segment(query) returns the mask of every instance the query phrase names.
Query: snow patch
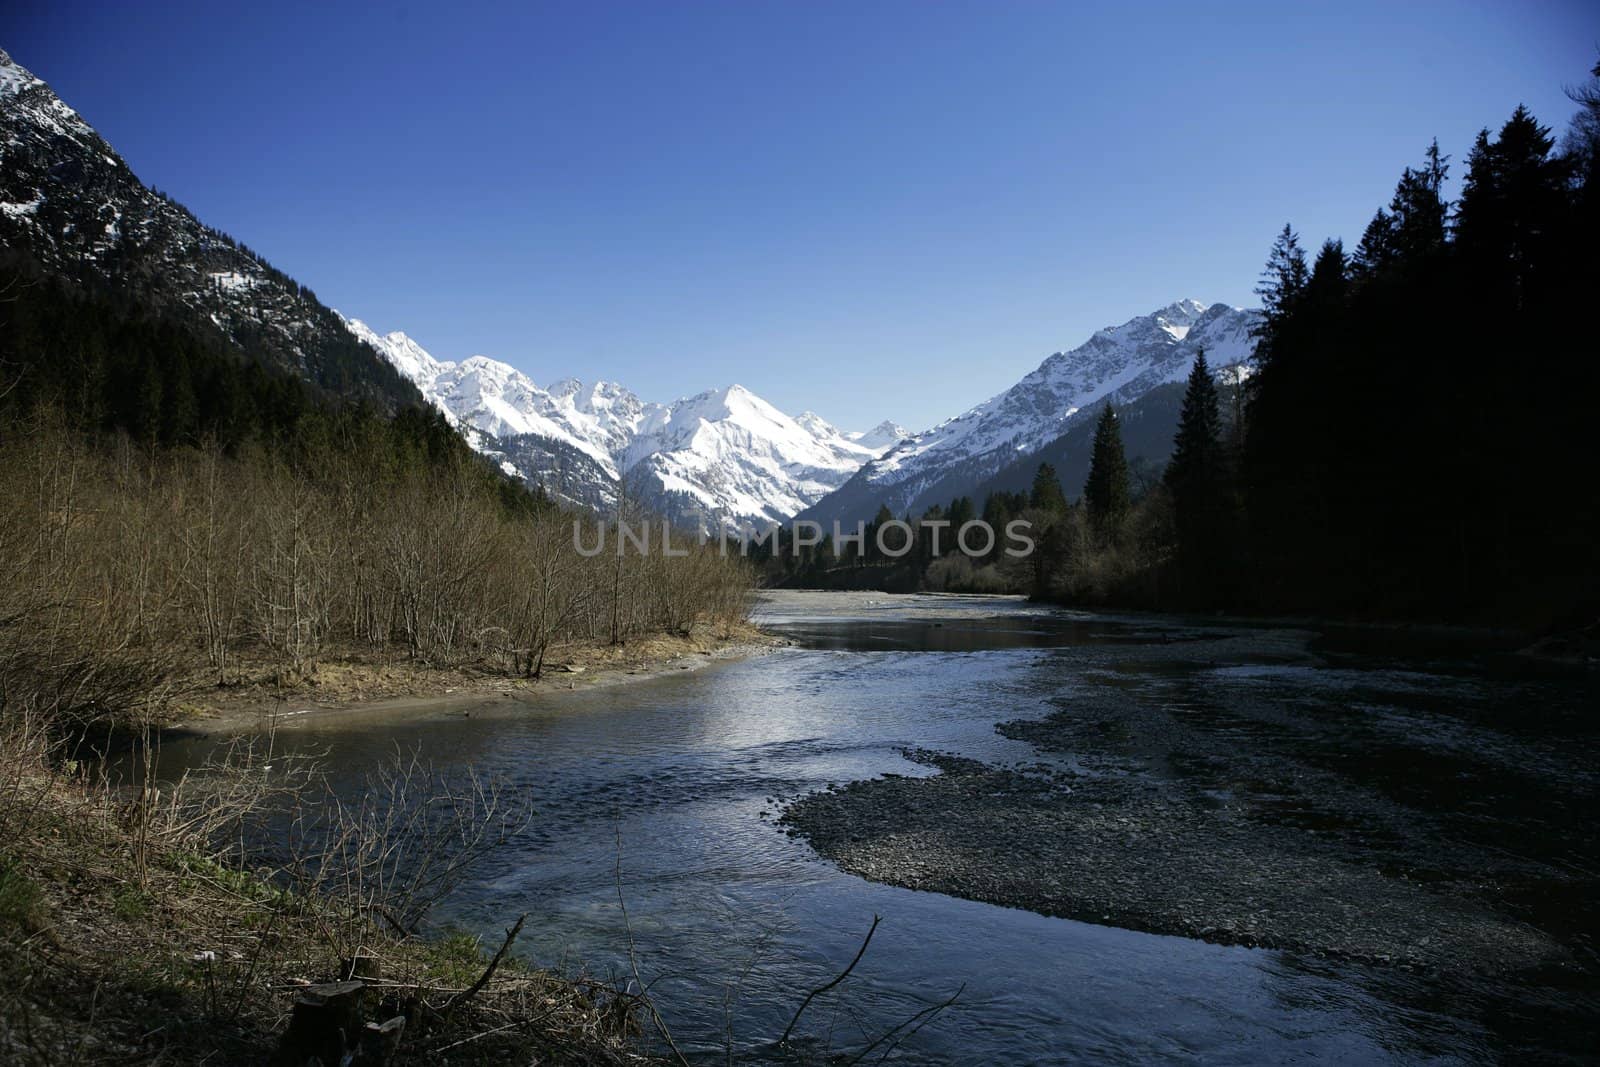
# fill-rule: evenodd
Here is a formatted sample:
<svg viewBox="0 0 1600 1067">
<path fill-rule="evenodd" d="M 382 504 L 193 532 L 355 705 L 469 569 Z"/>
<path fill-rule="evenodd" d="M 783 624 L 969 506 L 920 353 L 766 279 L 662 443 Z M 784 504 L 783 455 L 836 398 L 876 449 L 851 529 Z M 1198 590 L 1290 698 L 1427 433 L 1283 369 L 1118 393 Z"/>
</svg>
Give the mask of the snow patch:
<svg viewBox="0 0 1600 1067">
<path fill-rule="evenodd" d="M 43 81 L 24 68 L 14 63 L 4 51 L 0 49 L 0 98 L 17 95 L 28 89 L 44 85 Z"/>
<path fill-rule="evenodd" d="M 215 287 L 224 291 L 231 291 L 249 290 L 258 284 L 256 278 L 234 271 L 212 273 L 208 275 Z"/>
</svg>

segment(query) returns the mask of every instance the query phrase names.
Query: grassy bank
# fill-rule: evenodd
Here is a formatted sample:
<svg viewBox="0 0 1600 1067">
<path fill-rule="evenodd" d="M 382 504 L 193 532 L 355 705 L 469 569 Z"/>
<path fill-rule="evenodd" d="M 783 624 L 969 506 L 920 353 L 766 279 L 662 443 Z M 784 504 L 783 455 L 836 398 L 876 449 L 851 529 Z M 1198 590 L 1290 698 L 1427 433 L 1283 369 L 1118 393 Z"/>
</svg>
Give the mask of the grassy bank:
<svg viewBox="0 0 1600 1067">
<path fill-rule="evenodd" d="M 428 891 L 449 889 L 447 884 L 419 884 L 382 858 L 430 850 L 447 865 L 466 862 L 517 819 L 515 808 L 486 789 L 424 790 L 429 808 L 447 807 L 450 821 L 390 820 L 387 840 L 372 811 L 338 813 L 304 807 L 295 815 L 305 840 L 272 863 L 241 861 L 237 850 L 218 846 L 291 788 L 305 789 L 295 767 L 274 767 L 263 756 L 241 756 L 184 784 L 182 791 L 113 791 L 81 768 L 57 760 L 44 736 L 11 733 L 0 757 L 0 1013 L 0 1061 L 11 1063 L 263 1063 L 271 1056 L 306 985 L 346 978 L 350 960 L 362 956 L 361 973 L 379 975 L 361 995 L 364 1019 L 406 1019 L 395 1063 L 519 1062 L 605 1064 L 639 1062 L 629 1047 L 637 1032 L 636 999 L 598 983 L 532 970 L 509 959 L 483 981 L 495 946 L 461 935 L 414 936 L 400 927 L 420 928 Z M 427 782 L 414 765 L 389 780 L 387 800 Z M 444 847 L 469 819 L 488 829 L 465 849 Z"/>
</svg>

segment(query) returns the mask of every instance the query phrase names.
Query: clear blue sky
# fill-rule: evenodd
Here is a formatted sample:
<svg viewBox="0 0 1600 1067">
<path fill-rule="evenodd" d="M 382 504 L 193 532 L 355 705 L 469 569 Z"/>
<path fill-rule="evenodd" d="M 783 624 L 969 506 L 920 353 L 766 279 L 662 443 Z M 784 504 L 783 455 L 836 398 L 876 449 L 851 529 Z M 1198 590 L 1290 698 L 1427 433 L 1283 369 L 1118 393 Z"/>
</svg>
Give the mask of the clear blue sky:
<svg viewBox="0 0 1600 1067">
<path fill-rule="evenodd" d="M 1054 350 L 1076 345 L 1095 329 L 1186 296 L 1246 304 L 1275 230 L 1291 219 L 1311 244 L 1330 234 L 1353 240 L 1431 136 L 1460 161 L 1480 125 L 1498 125 L 1520 101 L 1559 131 L 1572 112 L 1560 89 L 1588 73 L 1600 38 L 1600 4 L 1551 0 L 1536 3 L 1138 4 L 879 2 L 373 4 L 182 4 L 9 0 L 0 45 L 50 83 L 115 145 L 139 175 L 247 243 L 340 309 L 383 330 L 404 329 L 442 359 L 484 353 L 516 364 L 542 384 L 566 375 L 615 379 L 660 401 L 737 380 L 793 413 L 809 408 L 850 429 L 890 417 L 920 430 L 1004 388 Z"/>
</svg>

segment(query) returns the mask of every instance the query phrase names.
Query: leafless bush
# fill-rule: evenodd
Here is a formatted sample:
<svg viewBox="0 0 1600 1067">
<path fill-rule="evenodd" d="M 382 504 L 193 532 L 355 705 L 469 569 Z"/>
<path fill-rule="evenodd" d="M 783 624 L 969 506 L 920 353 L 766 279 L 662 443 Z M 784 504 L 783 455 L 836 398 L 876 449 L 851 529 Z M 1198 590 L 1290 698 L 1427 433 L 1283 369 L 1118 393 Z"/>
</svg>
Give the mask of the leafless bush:
<svg viewBox="0 0 1600 1067">
<path fill-rule="evenodd" d="M 636 635 L 741 621 L 752 581 L 744 562 L 679 539 L 684 555 L 582 557 L 572 545 L 572 516 L 553 511 L 511 514 L 468 459 L 410 469 L 357 453 L 322 465 L 291 466 L 263 455 L 225 456 L 212 447 L 151 454 L 127 444 L 92 449 L 46 412 L 20 433 L 0 440 L 0 495 L 10 505 L 0 517 L 0 701 L 23 695 L 79 723 L 122 717 L 191 685 L 230 683 L 245 653 L 273 664 L 282 680 L 313 678 L 323 658 L 355 651 L 442 667 L 472 664 L 538 676 L 552 647 L 575 641 L 625 642 Z"/>
<path fill-rule="evenodd" d="M 253 839 L 320 783 L 319 753 L 279 750 L 273 732 L 230 739 L 202 763 L 167 781 L 158 777 L 159 741 L 148 733 L 137 748 L 142 758 L 138 782 L 126 804 L 128 823 L 143 823 L 144 833 L 167 849 L 192 848 L 208 856 L 232 852 L 234 860 L 246 864 L 254 853 Z"/>
<path fill-rule="evenodd" d="M 401 937 L 414 936 L 430 911 L 460 884 L 475 864 L 523 830 L 532 814 L 527 801 L 470 772 L 458 779 L 435 771 L 417 755 L 397 752 L 371 773 L 359 798 L 348 799 L 326 792 L 301 794 L 289 816 L 284 871 L 298 894 L 331 902 L 325 934 L 342 955 L 354 955 L 374 923 Z"/>
</svg>

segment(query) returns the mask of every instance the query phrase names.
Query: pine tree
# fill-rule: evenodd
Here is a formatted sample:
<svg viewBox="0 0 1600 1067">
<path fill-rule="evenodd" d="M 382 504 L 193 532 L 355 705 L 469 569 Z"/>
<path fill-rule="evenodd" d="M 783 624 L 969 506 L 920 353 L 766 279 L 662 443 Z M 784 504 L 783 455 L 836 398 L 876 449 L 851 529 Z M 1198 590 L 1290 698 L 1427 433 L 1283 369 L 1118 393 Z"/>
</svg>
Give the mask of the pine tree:
<svg viewBox="0 0 1600 1067">
<path fill-rule="evenodd" d="M 1349 267 L 1341 241 L 1329 238 L 1322 246 L 1314 263 L 1306 289 L 1306 303 L 1320 311 L 1337 310 L 1345 298 Z"/>
<path fill-rule="evenodd" d="M 1262 301 L 1262 320 L 1256 331 L 1259 342 L 1256 354 L 1257 361 L 1268 366 L 1274 356 L 1279 336 L 1293 313 L 1307 285 L 1309 277 L 1305 254 L 1291 226 L 1287 222 L 1273 244 L 1266 267 L 1256 290 Z"/>
<path fill-rule="evenodd" d="M 1354 258 L 1355 273 L 1362 278 L 1372 277 L 1388 267 L 1397 257 L 1398 244 L 1393 216 L 1380 207 L 1369 223 L 1358 245 Z"/>
<path fill-rule="evenodd" d="M 1174 444 L 1174 452 L 1163 479 L 1172 497 L 1178 544 L 1179 565 L 1185 594 L 1192 600 L 1207 599 L 1215 589 L 1214 572 L 1222 565 L 1228 507 L 1225 497 L 1228 490 L 1227 458 L 1222 439 L 1220 405 L 1216 386 L 1203 351 L 1198 353 L 1188 381 Z"/>
<path fill-rule="evenodd" d="M 1283 229 L 1275 240 L 1257 292 L 1262 298 L 1265 312 L 1269 318 L 1283 318 L 1291 311 L 1296 297 L 1302 292 L 1308 279 L 1305 254 L 1291 225 L 1286 223 Z"/>
<path fill-rule="evenodd" d="M 1102 529 L 1111 529 L 1123 518 L 1129 507 L 1129 474 L 1118 419 L 1112 405 L 1108 401 L 1096 426 L 1089 472 L 1084 489 L 1084 498 L 1091 520 Z"/>
<path fill-rule="evenodd" d="M 1402 258 L 1414 260 L 1432 253 L 1446 242 L 1449 205 L 1442 194 L 1443 184 L 1448 174 L 1448 157 L 1441 154 L 1436 139 L 1425 153 L 1425 165 L 1416 171 L 1408 167 L 1403 172 L 1390 205 L 1396 253 Z"/>
<path fill-rule="evenodd" d="M 1422 165 L 1407 169 L 1347 265 L 1337 244 L 1325 244 L 1314 267 L 1302 276 L 1292 229 L 1279 235 L 1262 281 L 1269 319 L 1252 384 L 1241 476 L 1223 484 L 1222 558 L 1250 547 L 1249 567 L 1233 569 L 1266 607 L 1314 606 L 1319 610 L 1436 614 L 1518 611 L 1530 588 L 1553 589 L 1577 575 L 1586 603 L 1600 586 L 1600 557 L 1591 538 L 1599 496 L 1571 490 L 1594 479 L 1592 397 L 1600 394 L 1600 373 L 1571 310 L 1593 300 L 1600 231 L 1600 183 L 1581 146 L 1600 142 L 1600 102 L 1600 84 L 1577 97 L 1594 123 L 1577 129 L 1566 156 L 1555 154 L 1551 133 L 1520 107 L 1498 131 L 1480 133 L 1467 158 L 1465 183 L 1452 219 L 1443 191 L 1448 159 L 1432 144 Z M 1195 509 L 1178 503 L 1194 480 L 1184 447 L 1170 474 L 1176 528 L 1190 523 Z M 1488 519 L 1476 502 L 1485 484 L 1495 487 L 1495 514 Z M 1533 388 L 1506 391 L 1507 360 Z M 1247 514 L 1249 538 L 1232 536 Z M 1201 574 L 1228 574 L 1215 564 Z"/>
<path fill-rule="evenodd" d="M 1221 477 L 1222 457 L 1222 431 L 1219 400 L 1214 380 L 1202 348 L 1197 354 L 1188 380 L 1177 432 L 1174 439 L 1174 451 L 1164 476 L 1165 483 L 1172 494 L 1181 519 L 1185 512 L 1196 512 L 1214 495 Z"/>
<path fill-rule="evenodd" d="M 1053 514 L 1063 514 L 1068 510 L 1068 506 L 1057 471 L 1051 464 L 1042 461 L 1034 478 L 1028 502 L 1031 507 Z"/>
<path fill-rule="evenodd" d="M 868 558 L 874 560 L 884 558 L 878 547 L 878 533 L 885 525 L 893 520 L 893 515 L 886 504 L 881 504 L 874 517 L 868 525 L 865 531 L 864 555 Z M 891 548 L 895 547 L 895 542 L 889 542 Z"/>
<path fill-rule="evenodd" d="M 162 423 L 163 387 L 163 376 L 160 364 L 147 356 L 136 369 L 133 389 L 126 399 L 122 421 L 137 440 L 146 445 L 154 445 L 159 438 Z"/>
<path fill-rule="evenodd" d="M 1551 154 L 1555 144 L 1549 128 L 1540 125 L 1526 108 L 1519 106 L 1492 141 L 1486 130 L 1479 133 L 1471 152 L 1456 223 L 1464 254 L 1480 274 L 1497 275 L 1510 285 L 1520 306 L 1533 264 L 1546 251 L 1565 220 L 1571 163 Z"/>
</svg>

